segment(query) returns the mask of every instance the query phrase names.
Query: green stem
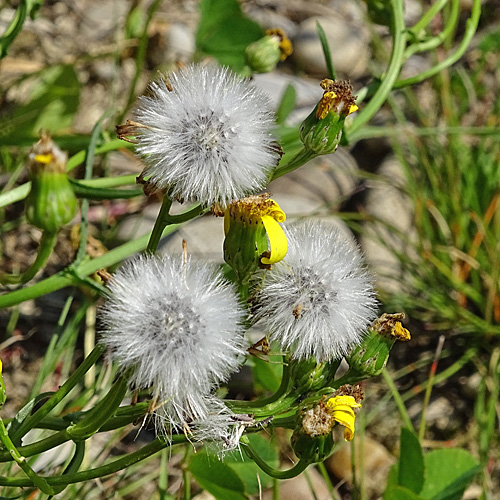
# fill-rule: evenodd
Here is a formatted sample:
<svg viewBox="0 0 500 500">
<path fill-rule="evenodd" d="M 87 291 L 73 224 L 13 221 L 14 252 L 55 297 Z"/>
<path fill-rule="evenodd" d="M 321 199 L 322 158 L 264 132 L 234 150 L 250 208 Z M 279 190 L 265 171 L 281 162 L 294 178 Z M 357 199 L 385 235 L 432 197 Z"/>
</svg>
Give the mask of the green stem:
<svg viewBox="0 0 500 500">
<path fill-rule="evenodd" d="M 0 282 L 3 284 L 21 284 L 30 281 L 37 273 L 41 269 L 45 266 L 57 242 L 58 237 L 58 233 L 53 233 L 45 231 L 42 234 L 39 244 L 37 257 L 30 267 L 21 274 L 19 275 L 4 275 L 0 273 Z"/>
<path fill-rule="evenodd" d="M 25 473 L 34 485 L 46 494 L 54 494 L 55 492 L 49 485 L 44 478 L 37 475 L 27 462 L 25 457 L 20 454 L 11 440 L 3 422 L 0 418 L 0 439 L 11 456 Z"/>
<path fill-rule="evenodd" d="M 481 5 L 480 0 L 474 0 L 471 16 L 467 21 L 465 33 L 459 46 L 455 52 L 435 66 L 419 74 L 412 77 L 394 82 L 394 88 L 401 88 L 419 83 L 428 78 L 438 73 L 444 69 L 452 65 L 462 57 L 470 43 L 477 29 L 480 17 L 481 9 Z"/>
<path fill-rule="evenodd" d="M 452 0 L 452 9 L 446 25 L 442 32 L 435 36 L 421 42 L 412 44 L 405 50 L 405 60 L 407 60 L 415 53 L 433 50 L 443 43 L 453 32 L 458 22 L 460 10 L 460 0 Z"/>
<path fill-rule="evenodd" d="M 437 14 L 441 10 L 443 9 L 446 4 L 450 0 L 437 0 L 413 27 L 408 30 L 416 37 L 423 31 Z"/>
<path fill-rule="evenodd" d="M 14 17 L 7 28 L 3 34 L 0 38 L 0 59 L 6 56 L 9 47 L 16 37 L 21 30 L 25 21 L 26 17 L 28 13 L 28 0 L 22 0 L 19 5 L 15 13 Z"/>
<path fill-rule="evenodd" d="M 284 175 L 297 169 L 303 165 L 307 163 L 318 155 L 309 149 L 304 147 L 288 161 L 286 159 L 286 155 L 284 155 L 282 160 L 274 172 L 270 180 L 270 182 Z"/>
<path fill-rule="evenodd" d="M 26 457 L 34 456 L 56 447 L 72 439 L 66 430 L 72 422 L 70 420 L 47 417 L 35 427 L 59 431 L 54 434 L 29 445 L 18 447 L 19 452 Z M 124 427 L 136 421 L 147 413 L 149 407 L 149 403 L 142 403 L 139 405 L 118 408 L 114 417 L 112 417 L 100 428 L 98 432 L 107 432 Z M 8 452 L 0 451 L 0 463 L 10 461 L 12 458 Z"/>
<path fill-rule="evenodd" d="M 422 407 L 421 417 L 419 431 L 418 436 L 420 441 L 424 440 L 425 435 L 426 421 L 426 415 L 429 404 L 437 366 L 438 361 L 441 355 L 443 343 L 444 343 L 445 337 L 441 335 L 438 342 L 438 346 L 436 350 L 435 356 L 430 370 L 427 387 L 424 395 L 424 399 Z"/>
<path fill-rule="evenodd" d="M 409 416 L 406 410 L 404 403 L 398 390 L 393 380 L 387 370 L 386 368 L 382 373 L 382 375 L 389 389 L 398 408 L 402 419 L 405 426 L 410 430 L 414 432 L 414 429 Z"/>
<path fill-rule="evenodd" d="M 108 464 L 88 470 L 66 475 L 59 477 L 48 477 L 42 478 L 50 485 L 57 486 L 71 484 L 98 478 L 115 473 L 149 457 L 166 447 L 188 441 L 185 436 L 182 434 L 172 436 L 169 443 L 157 438 L 149 444 L 137 451 L 127 455 Z M 6 477 L 0 477 L 0 485 L 12 487 L 28 487 L 33 486 L 31 480 Z"/>
<path fill-rule="evenodd" d="M 120 139 L 116 138 L 96 148 L 95 149 L 95 155 L 99 155 L 107 152 L 114 151 L 120 149 L 131 148 L 135 146 L 135 144 L 129 143 Z M 67 163 L 66 167 L 66 171 L 69 172 L 78 166 L 85 161 L 87 154 L 87 150 L 82 150 L 77 153 L 70 158 Z"/>
<path fill-rule="evenodd" d="M 182 470 L 183 485 L 182 490 L 182 500 L 191 500 L 191 482 L 190 473 L 188 467 L 190 457 L 192 448 L 189 445 L 185 450 L 183 462 L 181 466 Z"/>
<path fill-rule="evenodd" d="M 394 83 L 399 75 L 404 58 L 404 52 L 407 38 L 407 34 L 405 28 L 403 13 L 403 3 L 399 0 L 390 0 L 393 16 L 393 24 L 392 29 L 393 41 L 390 61 L 385 75 L 379 85 L 375 93 L 368 103 L 359 113 L 351 127 L 345 129 L 344 133 L 348 132 L 348 138 L 349 142 L 353 142 L 357 140 L 356 134 L 375 114 L 380 108 L 393 88 Z"/>
<path fill-rule="evenodd" d="M 160 211 L 156 219 L 146 250 L 146 252 L 155 253 L 158 247 L 161 237 L 166 226 L 169 224 L 168 219 L 169 212 L 172 204 L 172 199 L 165 193 Z"/>
<path fill-rule="evenodd" d="M 290 364 L 284 362 L 281 382 L 277 391 L 272 395 L 270 397 L 255 401 L 224 400 L 225 402 L 234 413 L 252 413 L 256 416 L 268 416 L 273 414 L 272 409 L 281 406 L 284 400 L 291 390 L 293 381 L 290 376 L 291 374 Z M 293 395 L 293 400 L 297 399 L 297 395 Z"/>
<path fill-rule="evenodd" d="M 176 215 L 170 215 L 169 212 L 173 201 L 166 195 L 165 196 L 162 205 L 154 226 L 146 251 L 153 253 L 156 251 L 160 240 L 167 226 L 176 225 L 187 222 L 207 212 L 208 209 L 202 208 L 201 204 L 196 204 L 184 212 Z"/>
<path fill-rule="evenodd" d="M 131 186 L 129 185 L 137 186 L 137 175 L 122 175 L 120 176 L 106 177 L 90 179 L 85 179 L 79 180 L 71 179 L 72 183 L 79 186 L 83 189 L 84 188 L 108 188 L 126 186 Z M 142 191 L 143 192 L 142 188 L 138 188 Z M 97 154 L 98 149 L 96 149 Z"/>
<path fill-rule="evenodd" d="M 154 14 L 160 5 L 162 0 L 154 0 L 148 10 L 143 31 L 140 37 L 135 60 L 136 68 L 133 79 L 130 86 L 127 102 L 124 108 L 124 111 L 119 120 L 120 124 L 123 120 L 125 115 L 135 98 L 136 87 L 140 77 L 143 73 L 149 38 L 148 33 L 151 20 Z"/>
<path fill-rule="evenodd" d="M 127 199 L 143 195 L 143 188 L 125 189 L 115 189 L 96 187 L 89 183 L 93 180 L 98 181 L 103 179 L 93 179 L 87 182 L 81 181 L 77 181 L 73 179 L 69 179 L 74 192 L 77 197 L 95 200 L 123 199 Z"/>
<path fill-rule="evenodd" d="M 27 417 L 19 427 L 12 434 L 11 438 L 15 443 L 22 438 L 26 433 L 37 425 L 56 405 L 60 403 L 65 396 L 82 380 L 84 374 L 92 367 L 102 354 L 106 348 L 99 343 L 89 355 L 51 398 L 44 403 L 35 413 Z"/>
<path fill-rule="evenodd" d="M 303 472 L 308 467 L 309 463 L 299 460 L 291 469 L 285 470 L 279 470 L 272 467 L 260 457 L 251 445 L 247 437 L 243 435 L 240 441 L 242 448 L 250 459 L 252 459 L 265 473 L 274 478 L 279 479 L 289 479 L 297 476 Z"/>
<path fill-rule="evenodd" d="M 0 194 L 0 208 L 25 199 L 31 190 L 31 180 L 7 192 Z M 114 139 L 95 149 L 95 154 L 97 155 L 124 148 L 130 148 L 134 146 L 133 144 L 125 142 L 119 139 Z M 124 185 L 119 183 L 124 178 L 133 177 L 133 184 L 135 184 L 136 176 L 122 176 L 122 177 L 99 179 L 94 179 L 86 181 L 80 181 L 78 182 L 93 183 L 102 187 L 109 187 L 112 185 Z M 68 160 L 66 167 L 66 171 L 69 172 L 85 161 L 86 153 L 86 149 L 77 153 Z M 126 182 L 123 184 L 127 184 L 130 182 Z M 114 181 L 118 184 L 113 184 Z"/>
<path fill-rule="evenodd" d="M 500 129 L 496 127 L 476 127 L 472 126 L 436 127 L 424 127 L 400 126 L 396 127 L 370 126 L 366 126 L 356 134 L 357 140 L 369 138 L 390 137 L 397 137 L 402 139 L 410 137 L 415 137 L 428 136 L 435 137 L 441 135 L 460 135 L 487 136 L 496 137 L 500 136 Z"/>
<path fill-rule="evenodd" d="M 101 269 L 112 266 L 120 262 L 127 257 L 135 253 L 142 251 L 146 248 L 151 232 L 139 238 L 128 242 L 116 248 L 97 258 L 89 260 L 85 260 L 73 268 L 66 269 L 52 276 L 29 287 L 13 291 L 0 296 L 0 308 L 12 306 L 28 300 L 33 299 L 68 286 L 73 286 L 79 284 L 84 283 L 84 277 L 89 276 Z M 173 232 L 179 228 L 179 224 L 172 224 L 165 229 L 163 237 Z"/>
</svg>

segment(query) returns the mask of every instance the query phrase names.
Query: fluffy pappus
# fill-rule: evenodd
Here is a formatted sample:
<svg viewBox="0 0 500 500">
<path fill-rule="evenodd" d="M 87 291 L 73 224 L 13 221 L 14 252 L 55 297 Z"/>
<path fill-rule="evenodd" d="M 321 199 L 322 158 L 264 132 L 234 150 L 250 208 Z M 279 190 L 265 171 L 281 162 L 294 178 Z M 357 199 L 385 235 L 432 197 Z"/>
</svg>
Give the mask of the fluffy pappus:
<svg viewBox="0 0 500 500">
<path fill-rule="evenodd" d="M 225 206 L 228 202 L 256 192 L 267 185 L 269 173 L 279 160 L 280 156 L 273 138 L 274 116 L 268 98 L 260 91 L 228 69 L 213 66 L 191 65 L 168 76 L 168 82 L 162 80 L 151 83 L 148 96 L 141 97 L 136 116 L 139 126 L 134 132 L 137 137 L 137 150 L 147 164 L 143 174 L 156 187 L 169 190 L 172 197 L 179 200 L 201 202 L 205 207 L 216 203 Z"/>
<path fill-rule="evenodd" d="M 117 363 L 121 371 L 130 373 L 130 387 L 142 389 L 152 387 L 158 409 L 156 415 L 160 427 L 172 426 L 178 428 L 186 422 L 206 417 L 208 410 L 208 401 L 214 388 L 227 379 L 243 363 L 245 352 L 243 334 L 241 324 L 244 313 L 234 289 L 222 276 L 216 268 L 190 260 L 185 264 L 180 256 L 175 260 L 167 256 L 142 255 L 130 261 L 117 271 L 108 284 L 111 296 L 100 312 L 102 329 L 100 342 L 107 346 L 112 361 Z"/>
<path fill-rule="evenodd" d="M 361 252 L 353 244 L 348 242 L 333 227 L 317 222 L 308 222 L 286 226 L 289 249 L 285 259 L 273 265 L 272 270 L 266 272 L 263 286 L 256 296 L 256 321 L 260 321 L 268 331 L 271 341 L 276 341 L 296 359 L 315 357 L 318 361 L 325 361 L 345 355 L 353 345 L 358 344 L 375 316 L 377 302 L 371 277 L 364 267 Z"/>
</svg>

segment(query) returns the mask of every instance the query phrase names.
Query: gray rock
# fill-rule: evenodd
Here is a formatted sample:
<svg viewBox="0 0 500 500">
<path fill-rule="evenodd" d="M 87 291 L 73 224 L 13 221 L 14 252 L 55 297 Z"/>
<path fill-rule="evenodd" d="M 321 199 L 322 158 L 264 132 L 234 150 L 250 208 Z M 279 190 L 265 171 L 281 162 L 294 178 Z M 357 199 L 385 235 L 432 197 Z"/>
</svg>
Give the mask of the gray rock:
<svg viewBox="0 0 500 500">
<path fill-rule="evenodd" d="M 396 252 L 405 254 L 412 259 L 412 247 L 411 242 L 415 237 L 415 231 L 413 225 L 413 207 L 411 201 L 404 192 L 405 175 L 399 162 L 392 157 L 382 163 L 379 171 L 380 179 L 372 182 L 366 200 L 366 209 L 368 214 L 374 217 L 374 221 L 364 223 L 365 231 L 361 238 L 361 244 L 371 268 L 376 274 L 377 285 L 389 293 L 397 293 L 407 286 L 404 281 L 410 278 L 403 276 L 402 266 Z M 404 239 L 397 234 L 405 235 Z"/>
<path fill-rule="evenodd" d="M 211 262 L 220 263 L 224 262 L 223 255 L 224 227 L 224 221 L 222 217 L 216 217 L 210 214 L 203 217 L 199 218 L 184 225 L 174 233 L 166 238 L 160 247 L 160 253 L 165 253 L 173 255 L 180 255 L 182 252 L 182 240 L 186 240 L 188 253 L 190 255 Z"/>
<path fill-rule="evenodd" d="M 165 42 L 166 48 L 165 59 L 168 61 L 181 61 L 186 63 L 191 60 L 195 51 L 195 38 L 194 34 L 186 25 L 179 23 L 170 24 L 165 36 Z"/>
<path fill-rule="evenodd" d="M 271 101 L 273 108 L 277 109 L 281 101 L 283 95 L 288 85 L 292 85 L 296 92 L 296 107 L 299 109 L 306 108 L 310 112 L 322 96 L 323 91 L 319 84 L 320 80 L 310 80 L 279 72 L 280 71 L 272 71 L 274 72 L 254 75 L 252 80 L 256 87 L 257 87 L 267 94 Z"/>
<path fill-rule="evenodd" d="M 322 78 L 326 77 L 326 65 L 320 41 L 317 34 L 316 23 L 320 23 L 324 30 L 330 47 L 334 67 L 339 76 L 346 78 L 357 78 L 366 73 L 366 68 L 369 57 L 369 34 L 367 28 L 358 20 L 350 20 L 340 15 L 336 17 L 311 17 L 300 24 L 298 33 L 293 42 L 294 51 L 293 57 L 298 67 L 307 72 L 318 76 Z"/>
<path fill-rule="evenodd" d="M 296 24 L 288 18 L 281 15 L 275 11 L 264 6 L 255 5 L 251 7 L 246 13 L 246 15 L 255 21 L 265 29 L 281 28 L 290 39 L 296 36 L 298 29 Z"/>
<path fill-rule="evenodd" d="M 406 26 L 411 26 L 417 23 L 421 16 L 423 11 L 422 6 L 420 2 L 416 0 L 404 0 L 404 20 Z"/>
<path fill-rule="evenodd" d="M 268 186 L 267 191 L 273 194 L 273 198 L 285 200 L 287 206 L 283 208 L 288 215 L 301 216 L 311 215 L 320 216 L 328 216 L 336 209 L 344 198 L 349 196 L 355 188 L 358 171 L 357 165 L 347 149 L 340 148 L 336 153 L 315 158 L 314 160 L 294 171 L 274 181 Z"/>
</svg>

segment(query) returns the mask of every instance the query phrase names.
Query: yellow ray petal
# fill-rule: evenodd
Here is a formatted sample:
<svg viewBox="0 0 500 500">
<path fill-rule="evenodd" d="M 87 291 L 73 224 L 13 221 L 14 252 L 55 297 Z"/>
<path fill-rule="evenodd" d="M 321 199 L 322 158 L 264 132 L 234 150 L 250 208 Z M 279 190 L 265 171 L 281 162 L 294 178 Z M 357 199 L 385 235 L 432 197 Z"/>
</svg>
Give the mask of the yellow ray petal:
<svg viewBox="0 0 500 500">
<path fill-rule="evenodd" d="M 269 240 L 270 248 L 270 258 L 261 258 L 262 264 L 270 265 L 280 261 L 286 256 L 288 249 L 288 244 L 286 236 L 280 224 L 276 221 L 274 217 L 270 215 L 263 215 L 262 220 Z"/>
</svg>

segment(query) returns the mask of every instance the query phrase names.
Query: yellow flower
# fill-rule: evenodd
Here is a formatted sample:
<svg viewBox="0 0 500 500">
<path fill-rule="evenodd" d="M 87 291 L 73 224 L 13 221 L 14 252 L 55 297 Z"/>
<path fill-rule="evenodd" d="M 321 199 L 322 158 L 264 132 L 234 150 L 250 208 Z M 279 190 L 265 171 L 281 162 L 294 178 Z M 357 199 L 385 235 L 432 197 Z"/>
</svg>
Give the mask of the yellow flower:
<svg viewBox="0 0 500 500">
<path fill-rule="evenodd" d="M 353 396 L 343 395 L 339 395 L 329 399 L 326 403 L 326 407 L 334 420 L 345 427 L 344 434 L 345 441 L 350 441 L 353 439 L 355 428 L 355 417 L 354 408 L 360 408 L 361 404 L 357 403 Z"/>
<path fill-rule="evenodd" d="M 280 261 L 286 256 L 288 249 L 288 243 L 284 232 L 280 224 L 285 221 L 286 215 L 276 202 L 265 195 L 251 196 L 234 202 L 227 207 L 224 216 L 224 229 L 227 241 L 230 237 L 230 232 L 236 229 L 241 239 L 246 239 L 245 234 L 250 238 L 252 248 L 257 249 L 261 264 L 268 266 Z M 268 242 L 264 240 L 265 248 L 261 245 L 266 234 Z M 241 248 L 243 241 L 239 241 L 235 243 Z M 262 240 L 257 243 L 257 239 Z"/>
<path fill-rule="evenodd" d="M 404 328 L 401 322 L 405 317 L 405 313 L 395 313 L 393 314 L 385 313 L 374 322 L 371 329 L 378 332 L 380 334 L 394 340 L 407 341 L 411 340 L 410 331 Z"/>
<path fill-rule="evenodd" d="M 324 119 L 330 111 L 333 111 L 337 114 L 345 117 L 356 111 L 358 107 L 355 103 L 356 96 L 352 96 L 352 87 L 347 81 L 339 81 L 339 82 L 328 79 L 323 79 L 320 85 L 325 91 L 322 98 L 319 103 L 316 113 L 318 119 Z"/>
</svg>

